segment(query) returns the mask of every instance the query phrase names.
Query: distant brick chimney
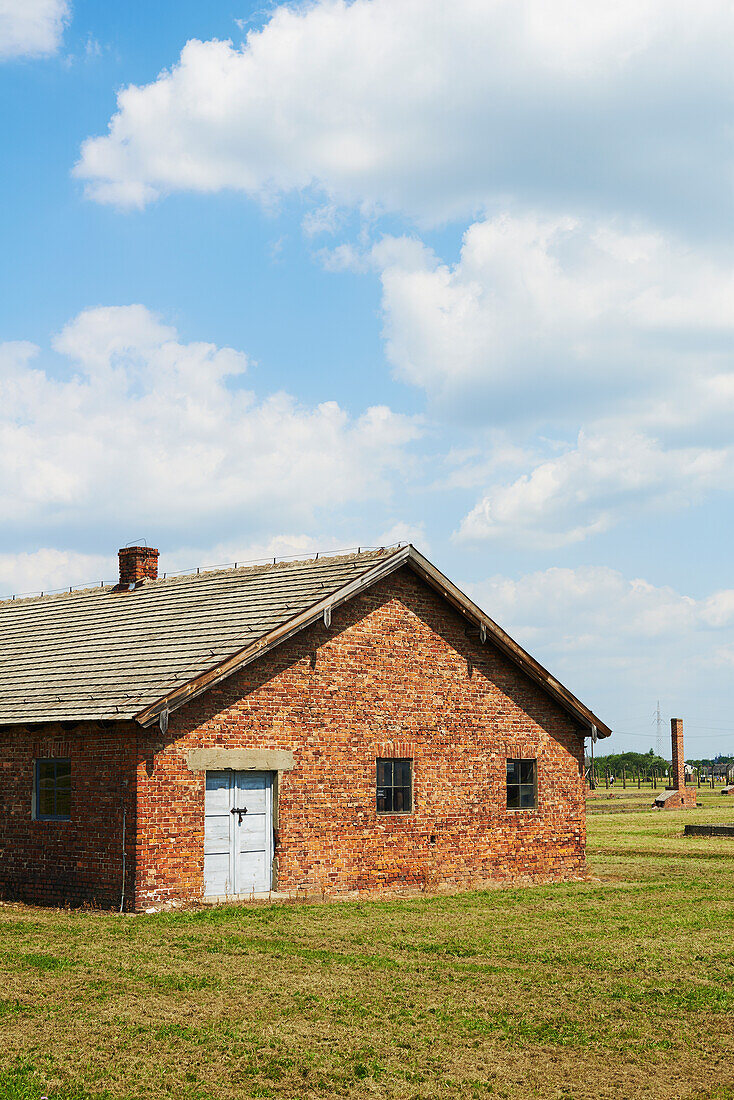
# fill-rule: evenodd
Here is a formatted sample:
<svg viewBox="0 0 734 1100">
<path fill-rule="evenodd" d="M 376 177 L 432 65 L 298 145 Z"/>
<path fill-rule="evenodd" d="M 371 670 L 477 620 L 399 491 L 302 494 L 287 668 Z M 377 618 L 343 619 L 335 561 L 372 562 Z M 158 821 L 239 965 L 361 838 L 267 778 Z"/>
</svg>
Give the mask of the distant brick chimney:
<svg viewBox="0 0 734 1100">
<path fill-rule="evenodd" d="M 128 546 L 119 550 L 119 588 L 127 588 L 143 580 L 156 580 L 158 575 L 158 564 L 159 550 L 145 546 Z"/>
<path fill-rule="evenodd" d="M 683 735 L 683 719 L 671 718 L 672 763 L 671 786 L 674 790 L 685 791 L 685 769 Z"/>
<path fill-rule="evenodd" d="M 659 793 L 656 797 L 653 804 L 653 808 L 668 810 L 676 810 L 696 808 L 696 790 L 694 786 L 686 787 L 683 736 L 683 720 L 674 718 L 671 721 L 672 761 L 670 784 L 667 790 Z"/>
</svg>

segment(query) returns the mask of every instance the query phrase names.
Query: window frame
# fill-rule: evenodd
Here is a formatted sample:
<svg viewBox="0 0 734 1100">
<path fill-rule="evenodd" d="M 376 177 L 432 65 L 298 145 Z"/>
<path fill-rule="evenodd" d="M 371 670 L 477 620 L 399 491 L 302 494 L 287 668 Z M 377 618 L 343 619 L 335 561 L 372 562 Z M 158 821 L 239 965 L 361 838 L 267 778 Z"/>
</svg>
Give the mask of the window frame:
<svg viewBox="0 0 734 1100">
<path fill-rule="evenodd" d="M 505 778 L 506 782 L 506 810 L 511 813 L 522 812 L 533 812 L 538 810 L 538 758 L 527 758 L 507 757 L 506 762 Z M 521 774 L 521 766 L 525 764 L 532 764 L 533 770 L 533 776 L 532 783 L 519 781 L 511 784 L 508 779 L 509 764 L 514 764 L 518 766 L 518 773 Z M 510 787 L 516 788 L 518 792 L 518 803 L 522 802 L 522 789 L 532 787 L 533 797 L 533 804 L 529 806 L 518 805 L 514 806 L 509 806 L 509 797 Z"/>
<path fill-rule="evenodd" d="M 414 763 L 412 757 L 377 757 L 375 768 L 375 804 L 376 814 L 381 817 L 386 816 L 407 816 L 413 813 L 415 808 L 414 791 Z M 404 792 L 407 788 L 409 801 L 409 809 L 379 809 L 379 790 L 387 787 L 392 791 L 399 790 Z M 407 786 L 403 783 L 395 784 L 394 764 L 408 764 L 409 782 Z M 393 765 L 392 780 L 391 784 L 379 784 L 379 770 L 381 765 L 388 764 Z"/>
<path fill-rule="evenodd" d="M 35 758 L 34 763 L 34 782 L 33 786 L 34 806 L 33 820 L 45 823 L 67 823 L 71 821 L 71 759 L 67 757 L 48 757 L 44 758 Z M 67 815 L 58 813 L 48 814 L 41 813 L 41 775 L 42 765 L 54 764 L 54 772 L 53 777 L 54 811 L 57 807 L 58 797 L 58 773 L 59 765 L 68 765 L 69 791 L 69 811 Z"/>
</svg>

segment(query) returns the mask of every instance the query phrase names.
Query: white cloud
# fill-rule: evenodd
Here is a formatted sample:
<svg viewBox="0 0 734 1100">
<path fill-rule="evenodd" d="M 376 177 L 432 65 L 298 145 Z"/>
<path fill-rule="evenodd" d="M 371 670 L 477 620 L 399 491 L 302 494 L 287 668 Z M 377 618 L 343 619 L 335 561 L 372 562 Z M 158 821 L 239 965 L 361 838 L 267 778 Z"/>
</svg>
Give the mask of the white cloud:
<svg viewBox="0 0 734 1100">
<path fill-rule="evenodd" d="M 648 739 L 653 733 L 651 720 L 656 698 L 663 698 L 666 712 L 689 715 L 692 699 L 703 699 L 712 710 L 726 699 L 728 688 L 725 670 L 734 646 L 734 590 L 722 590 L 697 599 L 665 586 L 655 586 L 643 579 L 629 579 L 607 566 L 587 566 L 576 569 L 551 568 L 514 579 L 498 576 L 467 586 L 473 598 L 496 620 L 611 725 L 629 730 L 630 724 L 619 720 L 649 708 Z M 633 747 L 628 743 L 611 751 Z M 695 756 L 691 742 L 687 751 Z"/>
<path fill-rule="evenodd" d="M 436 403 L 473 406 L 481 399 L 486 418 L 497 423 L 510 419 L 557 420 L 592 412 L 599 416 L 613 402 L 617 411 L 632 399 L 665 391 L 673 399 L 678 386 L 703 380 L 699 400 L 718 406 L 722 393 L 711 394 L 711 379 L 731 375 L 734 340 L 734 263 L 715 261 L 660 234 L 623 229 L 599 220 L 503 216 L 474 223 L 465 234 L 459 262 L 447 266 L 417 240 L 387 238 L 371 250 L 370 259 L 381 275 L 387 351 L 399 377 L 426 390 Z M 671 410 L 661 410 L 661 421 L 682 422 Z M 692 411 L 686 403 L 683 419 Z"/>
<path fill-rule="evenodd" d="M 353 206 L 363 214 L 363 239 L 339 242 L 319 254 L 328 270 L 379 271 L 387 353 L 398 378 L 425 391 L 434 417 L 492 436 L 483 455 L 455 465 L 447 480 L 458 486 L 482 481 L 475 505 L 461 524 L 461 535 L 553 549 L 605 531 L 643 507 L 680 507 L 711 488 L 729 488 L 730 421 L 734 408 L 733 337 L 734 264 L 725 249 L 691 232 L 708 219 L 716 227 L 731 213 L 731 70 L 734 10 L 727 0 L 705 0 L 694 9 L 682 0 L 609 3 L 572 0 L 550 6 L 541 0 L 387 0 L 318 0 L 303 6 L 282 5 L 239 49 L 228 42 L 188 42 L 177 63 L 148 85 L 123 89 L 107 136 L 86 141 L 77 170 L 94 199 L 136 206 L 174 190 L 240 190 L 269 202 L 280 193 L 306 189 L 314 204 L 302 221 L 310 237 L 348 225 L 343 208 Z M 483 210 L 510 210 L 475 221 L 466 232 L 458 262 L 447 265 L 417 238 L 388 236 L 371 248 L 364 238 L 369 217 L 389 209 L 429 222 Z M 500 450 L 527 458 L 508 473 L 496 448 L 500 425 L 504 430 Z M 675 222 L 677 235 L 648 226 Z M 548 214 L 551 210 L 587 211 L 575 216 Z"/>
<path fill-rule="evenodd" d="M 332 203 L 321 205 L 307 212 L 304 216 L 302 224 L 303 231 L 308 237 L 312 237 L 323 234 L 334 234 L 340 227 L 343 221 L 343 213 Z"/>
<path fill-rule="evenodd" d="M 42 56 L 55 53 L 60 47 L 64 28 L 70 16 L 70 5 L 67 0 L 0 0 L 0 60 L 29 56 Z"/>
<path fill-rule="evenodd" d="M 35 551 L 16 553 L 0 553 L 0 599 L 12 596 L 54 591 L 78 585 L 90 586 L 105 581 L 109 583 L 116 578 L 117 563 L 115 554 L 104 555 L 46 547 Z"/>
<path fill-rule="evenodd" d="M 427 220 L 464 215 L 512 194 L 525 201 L 615 198 L 615 204 L 662 214 L 683 210 L 693 220 L 717 218 L 731 207 L 731 48 L 734 14 L 728 0 L 629 0 L 611 5 L 605 0 L 453 0 L 319 0 L 303 5 L 280 4 L 262 30 L 251 31 L 241 49 L 228 41 L 188 41 L 177 61 L 150 84 L 122 89 L 108 135 L 85 141 L 77 171 L 94 200 L 139 207 L 167 192 L 237 190 L 259 197 L 313 187 L 335 203 L 396 210 Z"/>
<path fill-rule="evenodd" d="M 435 416 L 490 430 L 483 462 L 469 446 L 466 459 L 454 462 L 451 483 L 470 485 L 483 468 L 491 480 L 459 529 L 462 537 L 498 539 L 539 549 L 557 548 L 603 532 L 645 507 L 680 508 L 714 488 L 732 490 L 731 418 L 734 408 L 734 264 L 683 245 L 659 233 L 644 232 L 593 219 L 528 217 L 502 216 L 474 223 L 466 232 L 458 262 L 445 265 L 417 239 L 387 237 L 367 252 L 333 251 L 332 262 L 355 267 L 370 265 L 380 273 L 386 350 L 399 378 L 426 391 Z M 500 469 L 503 463 L 515 466 L 509 481 Z M 564 443 L 571 428 L 576 443 Z"/>
<path fill-rule="evenodd" d="M 0 344 L 0 517 L 6 532 L 78 526 L 83 516 L 126 532 L 143 524 L 147 530 L 197 531 L 199 545 L 211 541 L 201 534 L 211 523 L 238 533 L 304 523 L 359 501 L 389 498 L 394 471 L 410 463 L 405 448 L 419 433 L 417 422 L 378 405 L 353 418 L 332 401 L 305 408 L 284 392 L 259 399 L 242 385 L 248 361 L 241 352 L 201 342 L 182 343 L 176 332 L 140 305 L 86 310 L 68 324 L 53 343 L 62 360 L 60 375 L 34 365 L 34 349 L 28 344 Z"/>
<path fill-rule="evenodd" d="M 543 644 L 563 652 L 584 649 L 592 638 L 598 647 L 603 641 L 615 658 L 627 648 L 630 638 L 640 636 L 648 644 L 676 630 L 687 630 L 696 625 L 708 625 L 712 598 L 701 601 L 680 594 L 668 587 L 656 587 L 642 579 L 628 580 L 619 572 L 604 566 L 585 566 L 577 569 L 553 568 L 525 575 L 516 580 L 500 576 L 472 585 L 472 591 L 489 614 L 509 630 L 543 640 Z M 728 611 L 724 625 L 732 625 L 733 617 Z M 720 597 L 728 601 L 733 593 L 724 591 Z"/>
<path fill-rule="evenodd" d="M 631 433 L 610 436 L 581 434 L 576 446 L 555 457 L 542 461 L 513 481 L 493 484 L 460 525 L 459 537 L 469 539 L 495 539 L 540 550 L 559 548 L 607 531 L 622 520 L 639 515 L 642 510 L 685 507 L 713 488 L 734 489 L 734 448 L 713 449 L 698 447 L 662 449 L 656 441 Z"/>
<path fill-rule="evenodd" d="M 417 542 L 424 550 L 426 545 L 425 533 L 422 525 L 409 525 L 400 521 L 387 529 L 376 533 L 355 528 L 339 535 L 324 529 L 317 534 L 309 534 L 294 532 L 269 536 L 265 539 L 246 542 L 231 540 L 217 543 L 204 551 L 194 548 L 175 548 L 166 551 L 166 569 L 172 571 L 196 567 L 211 568 L 235 563 L 244 564 L 276 558 L 304 558 L 317 553 L 323 556 L 333 553 L 388 546 L 398 542 Z"/>
</svg>

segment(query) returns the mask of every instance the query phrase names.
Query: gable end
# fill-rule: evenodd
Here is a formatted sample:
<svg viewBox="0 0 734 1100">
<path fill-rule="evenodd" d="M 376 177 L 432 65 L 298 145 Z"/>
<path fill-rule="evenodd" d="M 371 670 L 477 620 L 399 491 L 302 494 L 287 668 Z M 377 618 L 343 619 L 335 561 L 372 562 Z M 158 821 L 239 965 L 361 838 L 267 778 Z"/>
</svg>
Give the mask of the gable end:
<svg viewBox="0 0 734 1100">
<path fill-rule="evenodd" d="M 268 652 L 321 618 L 329 625 L 333 610 L 403 567 L 409 568 L 479 630 L 482 641 L 490 641 L 531 679 L 552 697 L 583 728 L 588 730 L 593 738 L 610 736 L 612 730 L 582 703 L 417 550 L 411 544 L 378 561 L 375 565 L 359 576 L 277 627 L 248 646 L 234 653 L 199 676 L 180 686 L 136 715 L 136 721 L 146 727 L 158 720 L 165 724 L 169 712 L 176 709 Z"/>
</svg>

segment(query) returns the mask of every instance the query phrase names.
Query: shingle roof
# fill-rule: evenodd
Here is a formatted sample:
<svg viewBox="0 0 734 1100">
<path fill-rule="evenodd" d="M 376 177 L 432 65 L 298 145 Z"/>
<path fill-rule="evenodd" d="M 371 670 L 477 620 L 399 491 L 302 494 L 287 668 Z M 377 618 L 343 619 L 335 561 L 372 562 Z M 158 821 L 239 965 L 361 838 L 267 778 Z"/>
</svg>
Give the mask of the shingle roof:
<svg viewBox="0 0 734 1100">
<path fill-rule="evenodd" d="M 133 719 L 146 726 L 246 665 L 351 597 L 403 566 L 411 569 L 478 629 L 480 640 L 493 643 L 592 735 L 609 736 L 610 729 L 412 546 L 347 555 L 211 572 L 146 582 L 132 591 L 109 587 L 0 603 L 0 725 L 82 720 Z"/>
<path fill-rule="evenodd" d="M 361 575 L 394 550 L 208 572 L 147 582 L 133 591 L 119 591 L 110 586 L 36 598 L 0 602 L 0 724 L 70 720 L 132 718 L 159 699 L 254 642 Z"/>
</svg>

